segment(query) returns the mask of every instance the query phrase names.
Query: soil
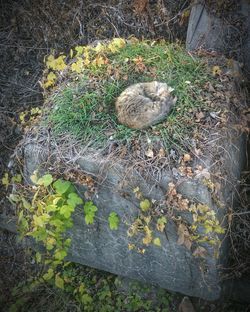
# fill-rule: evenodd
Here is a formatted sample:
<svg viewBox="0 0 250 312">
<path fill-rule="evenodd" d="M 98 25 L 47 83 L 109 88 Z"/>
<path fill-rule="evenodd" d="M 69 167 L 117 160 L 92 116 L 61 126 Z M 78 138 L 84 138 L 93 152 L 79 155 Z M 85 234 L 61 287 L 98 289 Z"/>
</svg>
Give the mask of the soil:
<svg viewBox="0 0 250 312">
<path fill-rule="evenodd" d="M 170 40 L 177 39 L 184 42 L 186 33 L 191 1 L 178 1 L 178 4 L 168 0 L 154 1 L 141 0 L 127 1 L 110 0 L 95 2 L 88 0 L 55 1 L 47 0 L 39 0 L 34 3 L 30 0 L 10 1 L 2 0 L 0 4 L 1 19 L 0 24 L 0 96 L 0 177 L 6 172 L 10 173 L 13 167 L 11 155 L 22 137 L 23 129 L 20 120 L 20 113 L 41 105 L 43 101 L 43 96 L 39 81 L 42 77 L 43 63 L 44 56 L 48 54 L 53 49 L 63 51 L 69 50 L 71 46 L 86 44 L 97 39 L 102 39 L 114 37 L 127 37 L 131 35 L 154 39 L 163 37 Z M 11 302 L 11 289 L 29 276 L 34 269 L 34 265 L 30 261 L 29 255 L 24 252 L 24 246 L 18 242 L 15 234 L 2 230 L 0 237 L 0 284 L 1 292 L 0 301 L 3 308 Z M 213 303 L 202 302 L 197 300 L 193 300 L 198 311 L 249 311 L 247 306 L 230 303 Z M 6 187 L 0 186 L 0 214 L 14 215 L 13 209 L 6 198 Z"/>
</svg>

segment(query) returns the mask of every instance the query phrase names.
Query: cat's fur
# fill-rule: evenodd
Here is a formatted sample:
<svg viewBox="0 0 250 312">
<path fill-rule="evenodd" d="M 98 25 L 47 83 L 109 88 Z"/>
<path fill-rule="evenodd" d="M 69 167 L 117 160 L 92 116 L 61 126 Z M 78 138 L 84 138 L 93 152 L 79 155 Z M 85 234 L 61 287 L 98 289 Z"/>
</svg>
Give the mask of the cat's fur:
<svg viewBox="0 0 250 312">
<path fill-rule="evenodd" d="M 158 123 L 164 119 L 169 113 L 171 109 L 175 104 L 177 99 L 172 97 L 171 92 L 174 90 L 165 83 L 155 81 L 151 81 L 153 82 L 139 83 L 130 86 L 122 92 L 116 101 L 115 106 L 117 114 L 118 120 L 120 123 L 134 129 L 142 129 Z"/>
</svg>

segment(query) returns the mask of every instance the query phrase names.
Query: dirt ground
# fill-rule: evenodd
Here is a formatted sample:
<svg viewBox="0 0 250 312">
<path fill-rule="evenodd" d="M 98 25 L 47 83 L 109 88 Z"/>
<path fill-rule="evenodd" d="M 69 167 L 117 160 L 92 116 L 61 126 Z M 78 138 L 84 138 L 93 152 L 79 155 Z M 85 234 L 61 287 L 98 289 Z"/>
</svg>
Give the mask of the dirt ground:
<svg viewBox="0 0 250 312">
<path fill-rule="evenodd" d="M 85 44 L 97 39 L 103 39 L 113 37 L 127 37 L 133 35 L 140 37 L 156 39 L 163 38 L 170 40 L 177 39 L 184 42 L 186 34 L 191 1 L 170 1 L 166 0 L 154 1 L 139 0 L 129 1 L 108 0 L 104 1 L 78 0 L 65 1 L 39 0 L 35 2 L 30 0 L 8 1 L 1 0 L 0 5 L 0 95 L 0 177 L 6 172 L 11 172 L 12 166 L 11 156 L 22 135 L 22 128 L 19 117 L 20 113 L 41 105 L 43 101 L 42 90 L 39 83 L 42 73 L 44 56 L 50 53 L 52 49 L 59 51 L 69 50 L 71 46 Z M 29 257 L 24 251 L 23 245 L 17 242 L 17 237 L 13 234 L 5 231 L 0 234 L 0 302 L 7 304 L 10 299 L 10 290 L 19 282 L 23 281 L 34 269 Z M 235 224 L 236 235 L 240 236 L 239 240 L 245 244 L 237 255 L 239 263 L 234 264 L 237 269 L 241 265 L 240 274 L 246 274 L 248 262 L 240 262 L 244 254 L 249 247 L 250 235 L 249 227 L 250 221 L 242 216 L 237 216 Z M 206 303 L 195 299 L 197 311 L 250 311 L 250 306 L 228 303 L 210 303 Z M 13 209 L 6 198 L 6 187 L 0 186 L 0 214 L 14 215 Z M 247 210 L 247 181 L 249 174 L 246 169 L 242 196 L 245 206 L 243 210 Z M 244 230 L 245 237 L 239 234 Z"/>
</svg>

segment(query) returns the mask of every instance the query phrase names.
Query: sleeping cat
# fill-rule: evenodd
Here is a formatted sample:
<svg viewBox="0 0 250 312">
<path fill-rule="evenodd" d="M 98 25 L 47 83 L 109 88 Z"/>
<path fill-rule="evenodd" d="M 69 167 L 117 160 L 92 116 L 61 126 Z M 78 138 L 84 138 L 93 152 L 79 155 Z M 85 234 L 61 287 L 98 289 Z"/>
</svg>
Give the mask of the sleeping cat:
<svg viewBox="0 0 250 312">
<path fill-rule="evenodd" d="M 173 98 L 171 94 L 173 89 L 165 83 L 163 83 L 156 81 L 151 81 L 153 82 L 138 83 L 130 86 L 122 92 L 116 101 L 115 106 L 117 114 L 118 120 L 120 123 L 134 129 L 143 129 L 160 122 L 168 115 L 172 107 L 175 105 L 177 98 Z"/>
</svg>

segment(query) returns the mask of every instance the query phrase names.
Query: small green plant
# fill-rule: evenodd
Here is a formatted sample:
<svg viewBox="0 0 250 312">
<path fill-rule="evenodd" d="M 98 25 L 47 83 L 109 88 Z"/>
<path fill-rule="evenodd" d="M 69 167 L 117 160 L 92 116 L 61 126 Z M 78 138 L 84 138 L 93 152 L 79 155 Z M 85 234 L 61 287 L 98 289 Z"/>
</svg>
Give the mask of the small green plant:
<svg viewBox="0 0 250 312">
<path fill-rule="evenodd" d="M 41 255 L 40 251 L 36 253 L 36 258 L 37 262 L 42 262 L 42 257 L 46 264 L 51 264 L 52 268 L 46 273 L 44 278 L 48 279 L 53 277 L 52 271 L 63 261 L 67 254 L 72 239 L 65 237 L 65 233 L 73 224 L 71 216 L 77 206 L 83 204 L 83 200 L 78 195 L 74 187 L 71 182 L 59 179 L 53 182 L 53 178 L 51 174 L 46 174 L 39 178 L 36 171 L 31 177 L 32 182 L 36 185 L 32 189 L 34 193 L 30 193 L 27 198 L 21 193 L 11 197 L 10 200 L 15 201 L 19 206 L 19 218 L 18 216 L 19 229 L 21 236 L 31 236 L 40 244 L 42 244 L 45 249 L 45 253 Z M 61 285 L 59 276 L 55 274 L 55 281 L 57 285 Z"/>
<path fill-rule="evenodd" d="M 96 212 L 97 212 L 98 208 L 94 205 L 92 201 L 88 201 L 90 202 L 86 202 L 84 205 L 85 221 L 87 225 L 92 224 L 93 224 Z"/>
<path fill-rule="evenodd" d="M 108 219 L 109 223 L 109 226 L 111 230 L 117 230 L 119 225 L 119 221 L 120 222 L 118 215 L 114 212 L 111 212 Z"/>
</svg>

